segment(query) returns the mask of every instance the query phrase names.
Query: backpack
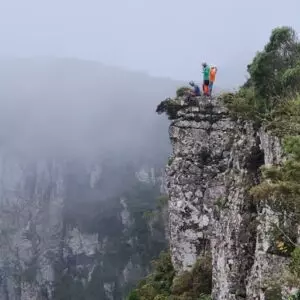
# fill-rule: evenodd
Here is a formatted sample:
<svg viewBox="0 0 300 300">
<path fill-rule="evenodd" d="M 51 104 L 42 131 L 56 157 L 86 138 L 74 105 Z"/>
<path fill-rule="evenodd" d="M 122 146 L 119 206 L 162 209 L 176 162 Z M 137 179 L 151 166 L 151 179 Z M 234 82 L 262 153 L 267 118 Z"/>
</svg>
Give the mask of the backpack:
<svg viewBox="0 0 300 300">
<path fill-rule="evenodd" d="M 200 93 L 200 89 L 198 85 L 195 85 L 194 90 L 196 95 L 199 96 L 200 96 L 201 92 Z"/>
</svg>

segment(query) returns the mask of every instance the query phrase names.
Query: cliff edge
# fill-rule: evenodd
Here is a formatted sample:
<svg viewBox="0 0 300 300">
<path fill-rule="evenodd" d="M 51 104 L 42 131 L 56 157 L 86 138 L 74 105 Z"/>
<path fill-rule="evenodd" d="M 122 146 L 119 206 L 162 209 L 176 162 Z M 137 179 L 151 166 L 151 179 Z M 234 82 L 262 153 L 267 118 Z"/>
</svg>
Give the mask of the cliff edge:
<svg viewBox="0 0 300 300">
<path fill-rule="evenodd" d="M 166 111 L 172 120 L 169 130 L 173 151 L 166 168 L 167 186 L 169 197 L 169 212 L 170 244 L 172 261 L 175 269 L 179 274 L 186 270 L 190 270 L 200 256 L 211 254 L 213 279 L 212 299 L 217 300 L 234 299 L 265 299 L 265 287 L 267 278 L 279 271 L 287 263 L 287 258 L 273 253 L 269 230 L 272 222 L 276 222 L 275 213 L 270 209 L 254 201 L 249 193 L 249 189 L 260 181 L 260 167 L 265 164 L 272 164 L 280 162 L 282 158 L 282 152 L 279 139 L 269 135 L 263 128 L 259 128 L 250 122 L 235 120 L 231 118 L 227 109 L 222 103 L 221 99 L 215 99 L 210 100 L 204 97 L 198 97 L 188 104 L 182 98 L 162 110 Z"/>
</svg>

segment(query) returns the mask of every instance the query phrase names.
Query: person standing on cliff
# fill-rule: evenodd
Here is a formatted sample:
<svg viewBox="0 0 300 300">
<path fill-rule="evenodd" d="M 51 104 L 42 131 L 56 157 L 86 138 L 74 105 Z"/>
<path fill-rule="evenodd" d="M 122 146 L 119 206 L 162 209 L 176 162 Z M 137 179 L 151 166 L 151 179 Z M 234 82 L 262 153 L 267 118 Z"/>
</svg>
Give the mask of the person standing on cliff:
<svg viewBox="0 0 300 300">
<path fill-rule="evenodd" d="M 212 66 L 210 70 L 209 81 L 209 93 L 211 97 L 212 94 L 213 84 L 214 84 L 217 71 L 217 67 L 216 66 Z"/>
<path fill-rule="evenodd" d="M 209 96 L 209 84 L 210 80 L 209 82 L 210 76 L 210 68 L 205 61 L 203 64 L 202 62 L 203 72 L 203 91 L 204 95 Z"/>
</svg>

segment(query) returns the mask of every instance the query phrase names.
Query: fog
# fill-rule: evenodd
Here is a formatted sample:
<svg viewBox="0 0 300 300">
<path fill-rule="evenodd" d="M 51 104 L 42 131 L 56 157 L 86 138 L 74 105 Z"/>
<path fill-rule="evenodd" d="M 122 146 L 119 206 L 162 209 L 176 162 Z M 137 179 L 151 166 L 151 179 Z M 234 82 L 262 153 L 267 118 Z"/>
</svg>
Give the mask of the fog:
<svg viewBox="0 0 300 300">
<path fill-rule="evenodd" d="M 152 75 L 173 78 L 181 80 L 200 79 L 200 65 L 203 60 L 219 66 L 218 83 L 223 89 L 237 85 L 244 81 L 246 66 L 253 56 L 266 42 L 272 29 L 277 26 L 290 25 L 300 32 L 300 0 L 287 0 L 283 2 L 278 0 L 255 0 L 247 1 L 233 0 L 206 2 L 197 0 L 97 0 L 44 0 L 10 0 L 0 2 L 0 55 L 25 57 L 40 56 L 73 57 L 99 61 L 106 64 L 124 67 L 128 69 L 145 71 Z"/>
<path fill-rule="evenodd" d="M 118 153 L 124 156 L 128 154 L 135 155 L 139 153 L 152 157 L 166 150 L 168 143 L 166 123 L 166 119 L 156 115 L 155 110 L 157 103 L 169 96 L 174 95 L 176 88 L 182 83 L 166 79 L 155 78 L 136 72 L 129 72 L 118 68 L 108 67 L 97 62 L 74 59 L 46 59 L 17 59 L 0 61 L 0 142 L 6 149 L 33 155 L 67 156 L 72 157 L 80 156 L 89 157 L 102 154 L 108 151 Z"/>
<path fill-rule="evenodd" d="M 157 156 L 168 147 L 166 120 L 154 114 L 157 103 L 165 98 L 174 94 L 177 87 L 191 79 L 201 82 L 201 61 L 218 65 L 219 70 L 216 84 L 222 88 L 235 88 L 245 80 L 246 66 L 258 50 L 266 43 L 272 29 L 277 26 L 289 25 L 300 31 L 299 0 L 286 0 L 283 5 L 289 10 L 283 12 L 282 1 L 244 1 L 232 0 L 207 3 L 197 0 L 126 0 L 50 1 L 28 0 L 1 1 L 0 10 L 0 143 L 8 149 L 37 155 L 42 153 L 46 155 L 92 156 L 99 152 L 116 151 L 125 154 L 134 152 Z"/>
<path fill-rule="evenodd" d="M 164 207 L 165 200 L 156 201 L 164 185 L 159 178 L 172 150 L 168 134 L 169 121 L 166 116 L 155 114 L 156 106 L 165 98 L 174 96 L 178 88 L 192 80 L 199 84 L 202 80 L 201 63 L 205 62 L 219 66 L 214 89 L 235 89 L 245 81 L 247 65 L 258 51 L 266 44 L 273 28 L 287 24 L 300 33 L 300 0 L 218 0 L 214 1 L 188 0 L 0 0 L 0 234 L 0 266 L 1 276 L 0 289 L 1 299 L 121 299 L 138 278 L 146 276 L 150 269 L 150 263 L 167 245 L 167 212 Z M 176 184 L 189 183 L 189 174 L 177 174 Z M 188 216 L 191 205 L 186 201 L 181 213 Z M 175 229 L 182 233 L 186 224 Z M 181 193 L 181 189 L 175 185 L 175 193 Z"/>
</svg>

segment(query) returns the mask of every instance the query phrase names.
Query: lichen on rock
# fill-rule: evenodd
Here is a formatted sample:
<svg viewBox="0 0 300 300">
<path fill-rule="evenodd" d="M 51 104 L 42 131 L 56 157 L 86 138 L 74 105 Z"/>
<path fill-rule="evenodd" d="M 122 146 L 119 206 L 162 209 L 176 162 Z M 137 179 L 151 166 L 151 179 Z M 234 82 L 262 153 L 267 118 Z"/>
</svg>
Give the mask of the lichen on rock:
<svg viewBox="0 0 300 300">
<path fill-rule="evenodd" d="M 198 97 L 188 105 L 182 101 L 177 100 L 175 114 L 172 106 L 172 120 L 169 130 L 170 138 L 173 148 L 172 160 L 168 164 L 166 168 L 166 178 L 169 197 L 169 211 L 170 245 L 172 261 L 175 269 L 178 274 L 191 270 L 197 259 L 207 253 L 212 253 L 212 274 L 213 284 L 212 297 L 217 300 L 258 299 L 264 299 L 265 281 L 272 272 L 282 270 L 286 263 L 285 259 L 267 253 L 269 241 L 267 219 L 272 217 L 273 212 L 266 208 L 262 209 L 259 204 L 254 202 L 249 192 L 250 188 L 258 183 L 260 179 L 260 167 L 265 164 L 274 162 L 282 159 L 282 152 L 279 140 L 268 134 L 264 128 L 259 128 L 250 121 L 243 121 L 239 119 L 232 119 L 221 99 L 209 99 L 205 97 Z"/>
</svg>

